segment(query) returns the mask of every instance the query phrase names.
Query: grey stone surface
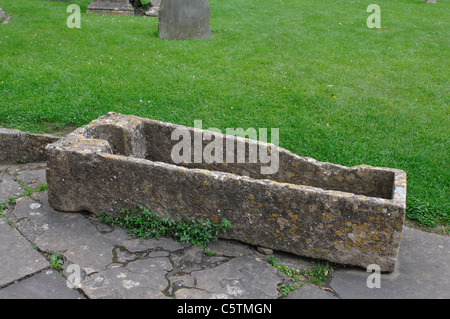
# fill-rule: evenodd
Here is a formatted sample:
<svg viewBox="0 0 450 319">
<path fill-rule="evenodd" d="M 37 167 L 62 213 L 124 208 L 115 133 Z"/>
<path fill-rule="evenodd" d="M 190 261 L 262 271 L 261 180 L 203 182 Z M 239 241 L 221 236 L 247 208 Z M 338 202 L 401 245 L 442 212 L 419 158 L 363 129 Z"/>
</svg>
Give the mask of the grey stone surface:
<svg viewBox="0 0 450 319">
<path fill-rule="evenodd" d="M 277 298 L 278 294 L 277 287 L 282 281 L 281 277 L 277 273 L 276 269 L 260 259 L 250 256 L 237 257 L 217 267 L 200 271 L 196 271 L 191 274 L 196 279 L 197 287 L 209 293 L 211 298 L 226 299 L 235 299 L 239 298 L 246 299 L 260 299 Z"/>
<path fill-rule="evenodd" d="M 130 238 L 121 228 L 101 227 L 97 218 L 85 212 L 65 213 L 53 210 L 49 205 L 46 191 L 18 199 L 16 205 L 3 212 L 0 218 L 0 298 L 93 298 L 152 298 L 202 299 L 215 298 L 281 298 L 277 290 L 280 284 L 289 284 L 289 280 L 266 261 L 267 256 L 262 254 L 254 247 L 227 240 L 212 243 L 206 248 L 217 255 L 211 256 L 204 253 L 205 248 L 178 243 L 168 238 L 140 240 Z M 448 270 L 450 266 L 450 237 L 432 234 L 405 226 L 397 267 L 393 274 L 381 274 L 381 288 L 368 289 L 366 282 L 370 273 L 359 269 L 333 267 L 331 281 L 326 290 L 307 284 L 289 294 L 287 299 L 378 298 L 400 299 L 417 298 L 450 299 Z M 63 268 L 67 278 L 67 265 L 78 263 L 82 272 L 81 285 L 78 290 L 69 289 L 59 271 L 50 268 L 47 258 L 57 251 L 64 259 Z M 318 260 L 307 259 L 274 250 L 273 255 L 281 265 L 296 269 L 314 269 Z M 33 180 L 40 175 L 33 165 L 0 166 L 0 173 L 13 172 L 24 180 Z M 7 180 L 1 187 L 7 187 L 14 180 Z M 13 223 L 17 228 L 10 227 L 9 223 Z"/>
<path fill-rule="evenodd" d="M 194 150 L 198 146 L 204 151 L 209 145 L 205 136 L 212 132 L 116 113 L 108 113 L 47 147 L 48 157 L 47 177 L 50 203 L 56 210 L 67 211 L 86 210 L 94 214 L 104 211 L 108 215 L 118 216 L 123 208 L 133 208 L 140 204 L 157 214 L 171 217 L 176 220 L 186 217 L 198 220 L 208 219 L 215 223 L 226 217 L 234 227 L 220 237 L 302 256 L 364 267 L 377 262 L 384 271 L 393 271 L 396 262 L 405 215 L 406 199 L 406 174 L 401 170 L 360 166 L 350 168 L 300 157 L 272 144 L 216 133 L 214 139 L 222 139 L 222 147 L 230 143 L 246 146 L 248 160 L 250 148 L 271 149 L 271 154 L 278 154 L 279 168 L 273 175 L 264 173 L 265 164 L 261 161 L 254 163 L 194 162 L 177 164 L 172 160 L 172 150 L 179 142 L 171 138 L 174 131 L 189 137 L 188 145 Z M 199 135 L 201 145 L 195 145 Z"/>
<path fill-rule="evenodd" d="M 29 187 L 30 189 L 35 190 L 42 186 L 46 186 L 45 163 L 28 163 L 30 164 L 16 165 L 0 165 L 0 203 L 4 203 L 7 202 L 8 198 L 20 196 L 26 192 L 25 187 Z M 20 174 L 24 171 L 26 171 L 25 175 Z"/>
<path fill-rule="evenodd" d="M 252 254 L 252 250 L 249 246 L 242 244 L 238 242 L 223 240 L 225 241 L 219 241 L 211 242 L 207 245 L 207 249 L 212 252 L 217 256 L 236 257 L 246 256 Z"/>
<path fill-rule="evenodd" d="M 9 286 L 4 289 L 0 290 L 0 299 L 87 299 L 75 289 L 68 289 L 65 278 L 60 275 L 59 271 L 51 269 L 46 269 L 37 274 L 36 274 L 17 283 Z"/>
<path fill-rule="evenodd" d="M 32 248 L 31 243 L 14 228 L 9 225 L 6 218 L 2 217 L 0 220 L 0 253 L 1 259 L 0 282 L 0 287 L 9 284 L 26 276 L 31 275 L 41 270 L 46 268 L 50 265 L 46 259 L 34 249 Z"/>
<path fill-rule="evenodd" d="M 15 181 L 13 176 L 5 170 L 1 171 L 1 164 L 0 166 L 0 203 L 6 203 L 8 199 L 9 198 L 13 196 L 17 196 L 23 193 L 24 191 L 22 187 L 19 182 Z M 3 167 L 10 167 L 8 166 L 4 166 L 3 164 Z"/>
<path fill-rule="evenodd" d="M 17 226 L 22 233 L 33 241 L 41 251 L 58 252 L 63 252 L 66 257 L 74 263 L 80 265 L 88 273 L 96 272 L 104 268 L 112 262 L 114 243 L 110 242 L 108 236 L 98 232 L 94 224 L 82 214 L 69 214 L 53 210 L 49 205 L 47 199 L 47 192 L 41 192 L 29 197 L 20 198 L 17 202 L 15 209 L 13 212 L 14 216 L 18 218 Z M 37 203 L 41 206 L 32 209 L 31 205 Z"/>
<path fill-rule="evenodd" d="M 0 164 L 17 163 L 18 160 L 23 160 L 28 162 L 37 161 L 45 161 L 46 157 L 45 148 L 47 144 L 52 143 L 58 140 L 58 138 L 50 135 L 35 134 L 31 134 L 16 130 L 0 128 Z"/>
<path fill-rule="evenodd" d="M 15 180 L 22 185 L 26 187 L 30 187 L 32 189 L 38 189 L 42 185 L 46 185 L 46 173 L 45 175 L 46 163 L 26 163 L 28 164 L 23 164 L 19 166 L 13 166 L 6 170 L 5 173 L 11 176 Z M 25 174 L 22 173 L 25 172 Z"/>
<path fill-rule="evenodd" d="M 94 299 L 153 299 L 168 298 L 163 294 L 162 290 L 166 288 L 168 284 L 161 272 L 150 273 L 146 275 L 136 272 L 130 271 L 122 266 L 115 266 L 87 276 L 82 282 L 80 288 L 89 298 Z"/>
<path fill-rule="evenodd" d="M 181 288 L 191 288 L 195 287 L 195 278 L 192 276 L 183 274 L 181 275 L 169 277 L 169 280 L 173 288 L 173 289 L 178 290 Z"/>
<path fill-rule="evenodd" d="M 273 254 L 273 250 L 268 248 L 261 247 L 257 247 L 257 250 L 261 253 L 265 255 L 269 255 Z"/>
<path fill-rule="evenodd" d="M 135 11 L 133 7 L 128 0 L 94 0 L 87 6 L 87 13 L 105 14 L 116 15 L 134 15 Z"/>
<path fill-rule="evenodd" d="M 219 299 L 217 298 L 213 298 L 215 297 L 211 294 L 203 290 L 194 288 L 181 288 L 175 292 L 175 295 L 177 299 Z"/>
<path fill-rule="evenodd" d="M 210 18 L 211 14 L 208 0 L 162 0 L 159 11 L 159 38 L 162 39 L 176 40 L 193 39 L 201 39 L 210 38 L 211 36 Z"/>
<path fill-rule="evenodd" d="M 337 297 L 332 293 L 326 291 L 314 285 L 310 284 L 305 284 L 300 288 L 290 293 L 285 299 L 340 299 Z"/>
<path fill-rule="evenodd" d="M 403 241 L 400 253 L 398 266 L 394 272 L 390 274 L 381 274 L 380 284 L 380 288 L 368 288 L 367 283 L 367 279 L 371 273 L 364 272 L 358 269 L 344 270 L 335 273 L 331 282 L 330 287 L 337 292 L 340 298 L 347 299 L 363 298 L 368 299 L 450 299 L 450 277 L 447 275 L 450 268 L 450 237 L 428 233 L 411 228 L 405 228 Z"/>
</svg>

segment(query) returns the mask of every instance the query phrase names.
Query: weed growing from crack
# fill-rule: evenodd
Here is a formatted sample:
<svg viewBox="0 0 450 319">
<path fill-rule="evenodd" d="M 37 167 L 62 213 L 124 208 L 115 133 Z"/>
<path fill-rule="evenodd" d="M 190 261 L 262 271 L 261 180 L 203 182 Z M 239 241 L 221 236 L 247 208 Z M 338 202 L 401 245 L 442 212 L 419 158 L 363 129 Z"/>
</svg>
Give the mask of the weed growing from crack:
<svg viewBox="0 0 450 319">
<path fill-rule="evenodd" d="M 315 269 L 309 270 L 297 270 L 290 268 L 286 267 L 286 265 L 280 265 L 276 257 L 271 256 L 266 259 L 270 264 L 289 277 L 294 283 L 287 285 L 282 285 L 279 287 L 279 291 L 282 296 L 287 296 L 291 292 L 299 288 L 303 285 L 307 283 L 313 284 L 317 286 L 323 286 L 327 280 L 331 277 L 330 267 L 328 263 L 318 263 Z"/>
<path fill-rule="evenodd" d="M 61 270 L 61 268 L 64 263 L 63 257 L 59 254 L 57 253 L 53 253 L 50 258 L 50 263 L 52 268 L 56 269 Z"/>
<path fill-rule="evenodd" d="M 7 204 L 5 203 L 0 203 L 0 218 L 6 217 L 6 215 L 2 212 L 7 209 Z"/>
<path fill-rule="evenodd" d="M 190 220 L 186 218 L 178 222 L 167 216 L 161 217 L 142 206 L 138 206 L 135 210 L 123 209 L 120 217 L 112 217 L 100 212 L 99 219 L 106 224 L 113 226 L 118 226 L 124 228 L 131 236 L 142 239 L 157 238 L 164 236 L 174 238 L 183 243 L 191 243 L 200 246 L 206 246 L 208 242 L 216 240 L 219 233 L 224 233 L 231 228 L 231 224 L 227 219 L 222 219 L 221 223 L 216 224 L 209 220 Z"/>
<path fill-rule="evenodd" d="M 16 200 L 23 197 L 27 197 L 35 193 L 40 192 L 47 190 L 48 190 L 48 185 L 44 183 L 39 185 L 36 189 L 30 188 L 32 187 L 27 186 L 20 180 L 16 178 L 14 180 L 20 184 L 24 190 L 24 192 L 20 194 L 15 196 L 11 196 L 7 199 L 7 203 L 14 205 L 16 204 Z"/>
<path fill-rule="evenodd" d="M 205 255 L 210 256 L 215 256 L 216 253 L 207 249 L 205 249 L 204 252 Z"/>
</svg>

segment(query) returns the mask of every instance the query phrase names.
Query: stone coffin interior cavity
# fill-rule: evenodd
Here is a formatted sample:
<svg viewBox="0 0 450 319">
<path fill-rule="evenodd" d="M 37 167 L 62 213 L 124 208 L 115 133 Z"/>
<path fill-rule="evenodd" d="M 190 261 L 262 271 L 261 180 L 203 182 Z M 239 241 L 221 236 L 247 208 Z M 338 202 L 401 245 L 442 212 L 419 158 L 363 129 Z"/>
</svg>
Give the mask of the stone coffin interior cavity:
<svg viewBox="0 0 450 319">
<path fill-rule="evenodd" d="M 267 164 L 249 162 L 249 155 L 250 145 L 261 145 L 257 141 L 220 134 L 216 134 L 224 139 L 234 139 L 234 163 L 194 163 L 194 152 L 192 152 L 190 163 L 181 163 L 176 165 L 193 168 L 224 172 L 257 179 L 267 179 L 278 182 L 315 187 L 330 190 L 387 199 L 393 199 L 395 173 L 389 170 L 366 166 L 359 166 L 351 168 L 333 164 L 319 162 L 311 158 L 299 157 L 286 150 L 279 149 L 279 170 L 274 174 L 261 174 L 261 166 L 267 166 Z M 122 126 L 119 115 L 86 131 L 85 137 L 106 140 L 112 148 L 113 154 L 128 156 L 159 162 L 174 164 L 171 156 L 172 148 L 180 141 L 171 139 L 173 130 L 181 126 L 150 120 L 144 121 L 138 124 L 135 131 L 127 133 L 129 119 L 125 120 Z M 245 163 L 237 163 L 237 156 L 238 144 L 245 144 Z M 185 127 L 191 135 L 192 145 L 190 149 L 194 149 L 194 128 Z M 211 141 L 203 139 L 202 150 Z M 226 151 L 224 142 L 224 153 Z"/>
</svg>

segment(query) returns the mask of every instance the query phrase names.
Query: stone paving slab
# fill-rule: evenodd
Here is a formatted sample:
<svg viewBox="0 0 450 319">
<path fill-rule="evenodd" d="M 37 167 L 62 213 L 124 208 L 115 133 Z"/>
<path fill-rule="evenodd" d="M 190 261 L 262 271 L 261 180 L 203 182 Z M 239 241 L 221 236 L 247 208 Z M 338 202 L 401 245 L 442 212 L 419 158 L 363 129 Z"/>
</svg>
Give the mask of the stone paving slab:
<svg viewBox="0 0 450 319">
<path fill-rule="evenodd" d="M 15 284 L 10 285 L 0 291 L 0 299 L 84 299 L 86 298 L 75 289 L 69 289 L 66 284 L 66 279 L 60 275 L 60 273 L 56 270 L 50 269 L 46 269 L 37 274 L 23 280 Z"/>
<path fill-rule="evenodd" d="M 16 181 L 15 181 L 13 176 L 9 174 L 5 169 L 9 167 L 10 166 L 0 165 L 0 203 L 6 203 L 9 197 L 14 196 L 21 195 L 19 194 L 23 193 L 23 189 L 21 185 Z M 3 167 L 5 170 L 2 170 Z"/>
<path fill-rule="evenodd" d="M 367 279 L 369 274 L 358 269 L 345 270 L 337 272 L 330 284 L 331 288 L 338 293 L 339 297 L 345 299 L 363 298 L 368 299 L 450 299 L 450 278 L 448 275 L 450 268 L 450 237 L 428 233 L 418 230 L 412 228 L 406 227 L 404 231 L 404 236 L 399 257 L 399 264 L 394 272 L 390 274 L 381 274 L 380 283 L 380 288 L 367 288 Z"/>
<path fill-rule="evenodd" d="M 48 267 L 50 265 L 46 259 L 34 249 L 32 248 L 31 243 L 27 240 L 15 229 L 8 224 L 6 218 L 0 218 L 0 253 L 1 259 L 0 282 L 0 287 L 18 280 L 24 277 L 28 276 Z"/>
<path fill-rule="evenodd" d="M 223 299 L 231 298 L 254 299 L 274 299 L 278 297 L 277 285 L 284 283 L 282 279 L 277 273 L 277 270 L 273 267 L 267 267 L 268 263 L 260 259 L 253 256 L 236 257 L 217 267 L 199 271 L 192 272 L 191 274 L 195 279 L 197 283 L 197 288 L 210 293 L 209 299 Z"/>
<path fill-rule="evenodd" d="M 287 299 L 331 299 L 329 300 L 335 299 L 339 299 L 333 293 L 329 292 L 326 291 L 314 285 L 310 284 L 306 284 L 301 287 L 301 288 L 294 291 L 289 294 L 286 298 Z"/>
<path fill-rule="evenodd" d="M 69 213 L 55 211 L 49 205 L 46 190 L 19 199 L 0 216 L 0 298 L 56 298 L 165 299 L 225 299 L 273 299 L 282 297 L 278 290 L 281 284 L 289 284 L 288 278 L 269 264 L 264 250 L 234 241 L 222 240 L 210 243 L 206 248 L 176 242 L 170 238 L 150 239 L 141 241 L 129 237 L 124 230 L 100 223 L 97 218 L 85 212 Z M 399 265 L 393 273 L 380 275 L 381 288 L 368 289 L 367 280 L 370 274 L 363 269 L 349 268 L 333 265 L 332 278 L 325 289 L 307 283 L 289 294 L 285 299 L 436 298 L 450 298 L 448 271 L 450 267 L 450 237 L 433 234 L 405 227 L 399 258 Z M 24 184 L 32 186 L 43 182 L 45 165 L 41 164 L 0 166 L 0 176 L 14 176 Z M 271 254 L 282 264 L 294 269 L 314 269 L 318 261 L 275 251 Z M 79 265 L 81 272 L 80 285 L 77 290 L 67 288 L 66 280 L 71 274 L 68 265 Z M 51 268 L 48 259 L 52 253 L 58 253 L 65 260 L 61 270 L 65 277 L 61 276 L 57 270 Z M 3 178 L 0 193 L 15 192 L 18 185 L 14 178 Z"/>
<path fill-rule="evenodd" d="M 17 166 L 13 166 L 6 169 L 6 173 L 11 176 L 25 186 L 27 186 L 33 189 L 37 188 L 41 185 L 47 183 L 46 178 L 46 173 L 45 171 L 46 167 L 46 163 L 30 163 Z"/>
</svg>

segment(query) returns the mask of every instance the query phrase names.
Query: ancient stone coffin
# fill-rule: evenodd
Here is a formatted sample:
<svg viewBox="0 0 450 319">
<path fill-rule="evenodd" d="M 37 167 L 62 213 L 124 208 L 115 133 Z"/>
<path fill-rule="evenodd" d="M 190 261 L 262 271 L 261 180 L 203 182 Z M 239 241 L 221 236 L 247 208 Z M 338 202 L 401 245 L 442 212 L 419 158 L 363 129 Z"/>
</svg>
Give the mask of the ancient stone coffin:
<svg viewBox="0 0 450 319">
<path fill-rule="evenodd" d="M 338 263 L 367 267 L 372 264 L 378 264 L 383 271 L 392 271 L 395 267 L 405 215 L 406 174 L 399 170 L 366 166 L 345 167 L 298 156 L 275 145 L 214 132 L 214 139 L 209 131 L 109 112 L 102 117 L 47 146 L 48 158 L 47 180 L 49 189 L 49 201 L 56 210 L 75 211 L 85 210 L 97 214 L 101 211 L 117 217 L 121 209 L 142 205 L 156 213 L 178 219 L 183 217 L 211 220 L 218 223 L 223 217 L 230 221 L 233 228 L 221 237 L 241 241 L 250 244 Z M 195 160 L 197 149 L 206 153 L 215 139 L 230 149 L 221 161 Z M 276 158 L 275 171 L 263 170 L 273 164 L 266 161 L 249 161 L 255 146 Z M 174 155 L 179 154 L 180 137 L 195 151 L 182 154 L 193 160 L 174 161 Z M 230 150 L 237 152 L 245 149 L 245 161 L 238 162 L 236 154 L 229 154 Z"/>
<path fill-rule="evenodd" d="M 210 21 L 210 8 L 207 0 L 162 0 L 160 5 L 159 14 L 159 38 L 162 39 L 176 40 L 189 39 L 201 39 L 210 38 L 211 34 Z"/>
</svg>

